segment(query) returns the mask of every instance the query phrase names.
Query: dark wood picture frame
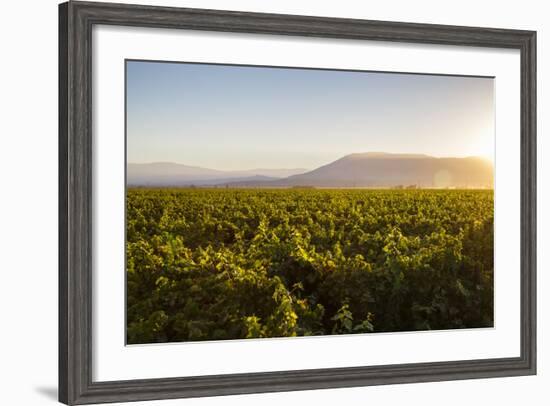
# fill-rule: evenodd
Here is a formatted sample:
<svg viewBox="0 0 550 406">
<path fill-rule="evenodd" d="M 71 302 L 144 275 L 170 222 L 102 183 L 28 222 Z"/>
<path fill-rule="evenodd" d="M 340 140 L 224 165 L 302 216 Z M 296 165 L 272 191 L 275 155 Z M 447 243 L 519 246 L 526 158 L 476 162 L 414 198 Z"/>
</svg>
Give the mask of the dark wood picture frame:
<svg viewBox="0 0 550 406">
<path fill-rule="evenodd" d="M 536 32 L 527 31 L 390 22 L 207 10 L 80 2 L 70 2 L 59 5 L 59 401 L 68 404 L 81 404 L 254 393 L 479 378 L 527 375 L 536 374 Z M 92 175 L 92 74 L 92 28 L 94 24 L 217 31 L 419 43 L 519 49 L 521 56 L 521 352 L 518 358 L 508 358 L 306 370 L 122 381 L 94 382 L 92 378 L 92 241 L 91 237 Z"/>
</svg>

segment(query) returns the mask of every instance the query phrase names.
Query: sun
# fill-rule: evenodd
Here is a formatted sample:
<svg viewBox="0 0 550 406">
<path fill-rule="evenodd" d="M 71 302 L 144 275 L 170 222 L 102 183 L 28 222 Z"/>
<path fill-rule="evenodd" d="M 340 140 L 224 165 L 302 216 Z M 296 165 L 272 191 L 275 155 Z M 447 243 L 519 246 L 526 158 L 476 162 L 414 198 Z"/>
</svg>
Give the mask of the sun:
<svg viewBox="0 0 550 406">
<path fill-rule="evenodd" d="M 482 131 L 476 138 L 471 148 L 471 154 L 485 159 L 493 163 L 495 159 L 495 139 L 493 131 Z"/>
<path fill-rule="evenodd" d="M 477 154 L 475 155 L 491 163 L 494 163 L 495 159 L 495 155 L 494 151 L 487 151 L 489 152 L 485 152 Z"/>
</svg>

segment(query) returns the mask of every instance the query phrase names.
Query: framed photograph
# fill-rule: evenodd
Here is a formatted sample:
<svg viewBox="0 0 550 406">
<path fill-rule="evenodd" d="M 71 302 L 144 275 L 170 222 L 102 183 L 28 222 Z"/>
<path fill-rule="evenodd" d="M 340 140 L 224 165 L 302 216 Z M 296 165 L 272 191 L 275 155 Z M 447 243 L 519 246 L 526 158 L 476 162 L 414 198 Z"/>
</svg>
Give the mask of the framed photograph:
<svg viewBox="0 0 550 406">
<path fill-rule="evenodd" d="M 67 405 L 525 375 L 536 374 L 536 93 L 536 32 L 527 31 L 69 1 L 59 6 L 59 292 L 59 400 Z"/>
</svg>

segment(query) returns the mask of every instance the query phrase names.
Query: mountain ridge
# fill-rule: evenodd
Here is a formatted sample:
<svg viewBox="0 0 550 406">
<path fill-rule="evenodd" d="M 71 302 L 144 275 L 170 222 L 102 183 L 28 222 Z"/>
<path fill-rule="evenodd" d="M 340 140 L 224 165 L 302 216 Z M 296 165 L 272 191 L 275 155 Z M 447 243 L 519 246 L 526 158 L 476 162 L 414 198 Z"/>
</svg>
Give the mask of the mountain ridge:
<svg viewBox="0 0 550 406">
<path fill-rule="evenodd" d="M 237 181 L 257 177 L 263 177 L 275 179 L 282 178 L 309 171 L 304 168 L 288 168 L 274 169 L 260 168 L 245 170 L 239 170 L 227 171 L 183 164 L 170 162 L 153 162 L 149 163 L 128 163 L 126 175 L 127 177 L 127 184 L 133 186 L 179 186 L 223 183 L 232 180 Z"/>
<path fill-rule="evenodd" d="M 493 183 L 493 169 L 491 163 L 479 157 L 451 158 L 440 158 L 415 154 L 349 154 L 335 161 L 303 174 L 294 175 L 284 179 L 272 182 L 272 186 L 278 186 L 295 187 L 299 186 L 328 187 L 394 187 L 414 185 L 418 187 L 490 187 Z"/>
<path fill-rule="evenodd" d="M 128 184 L 147 186 L 184 186 L 188 185 L 205 186 L 250 187 L 404 187 L 410 186 L 443 188 L 452 187 L 458 188 L 462 187 L 489 188 L 493 187 L 494 177 L 492 163 L 483 158 L 474 156 L 464 157 L 435 157 L 424 154 L 401 154 L 381 152 L 350 153 L 336 160 L 309 171 L 302 169 L 257 169 L 238 171 L 223 171 L 172 163 L 128 164 Z M 155 169 L 168 167 L 175 169 L 170 174 Z M 146 172 L 140 174 L 138 168 Z"/>
</svg>

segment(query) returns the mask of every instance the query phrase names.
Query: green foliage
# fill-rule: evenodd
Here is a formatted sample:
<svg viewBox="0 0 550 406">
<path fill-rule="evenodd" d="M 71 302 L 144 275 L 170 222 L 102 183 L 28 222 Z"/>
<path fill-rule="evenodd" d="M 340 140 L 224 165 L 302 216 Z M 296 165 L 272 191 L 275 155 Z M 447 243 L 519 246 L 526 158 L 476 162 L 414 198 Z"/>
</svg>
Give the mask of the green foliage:
<svg viewBox="0 0 550 406">
<path fill-rule="evenodd" d="M 493 192 L 477 190 L 363 190 L 129 189 L 127 197 L 127 335 L 129 343 L 143 343 L 293 336 L 486 327 L 493 325 Z"/>
</svg>

